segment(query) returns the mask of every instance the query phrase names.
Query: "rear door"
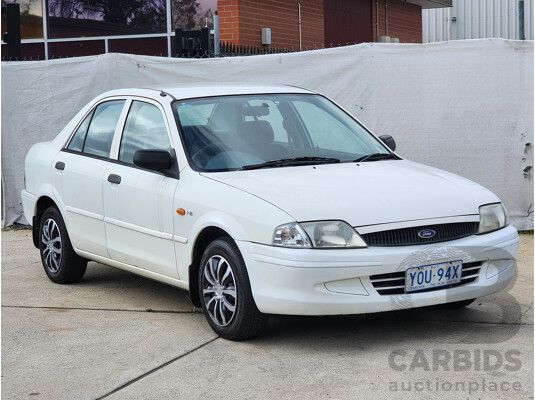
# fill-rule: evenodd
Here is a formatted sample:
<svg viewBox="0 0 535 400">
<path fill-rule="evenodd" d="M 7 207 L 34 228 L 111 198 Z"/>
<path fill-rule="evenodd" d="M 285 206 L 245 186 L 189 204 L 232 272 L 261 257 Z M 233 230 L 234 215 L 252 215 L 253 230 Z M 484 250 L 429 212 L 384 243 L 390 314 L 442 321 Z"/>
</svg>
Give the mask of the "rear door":
<svg viewBox="0 0 535 400">
<path fill-rule="evenodd" d="M 149 149 L 156 149 L 172 151 L 173 147 L 169 131 L 168 121 L 162 108 L 157 102 L 142 98 L 133 98 L 127 106 L 128 111 L 122 132 L 116 146 L 116 161 L 107 166 L 103 183 L 103 191 L 107 247 L 110 257 L 114 260 L 158 273 L 170 277 L 178 278 L 173 238 L 173 196 L 178 183 L 177 179 L 168 177 L 161 173 L 140 168 L 133 164 L 133 157 L 136 150 Z"/>
<path fill-rule="evenodd" d="M 54 179 L 56 188 L 65 208 L 65 218 L 71 241 L 75 248 L 101 256 L 108 257 L 106 246 L 104 220 L 104 207 L 102 197 L 102 184 L 109 162 L 110 152 L 114 135 L 126 103 L 126 99 L 108 99 L 97 104 L 82 120 L 67 145 L 57 156 L 55 162 Z"/>
</svg>

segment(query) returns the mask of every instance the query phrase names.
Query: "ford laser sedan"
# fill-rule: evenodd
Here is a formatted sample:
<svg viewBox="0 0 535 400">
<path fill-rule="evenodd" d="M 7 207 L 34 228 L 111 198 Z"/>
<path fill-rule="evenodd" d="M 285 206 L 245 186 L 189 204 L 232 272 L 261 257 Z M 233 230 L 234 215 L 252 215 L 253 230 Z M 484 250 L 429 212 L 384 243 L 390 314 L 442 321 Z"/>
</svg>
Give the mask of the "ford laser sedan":
<svg viewBox="0 0 535 400">
<path fill-rule="evenodd" d="M 270 314 L 311 315 L 356 314 L 435 305 L 459 308 L 506 287 L 515 273 L 518 238 L 516 230 L 507 223 L 506 209 L 494 194 L 475 183 L 446 172 L 405 160 L 394 152 L 395 143 L 391 136 L 377 137 L 345 111 L 319 93 L 294 87 L 269 85 L 209 84 L 116 90 L 101 94 L 81 110 L 53 141 L 34 145 L 27 154 L 22 198 L 25 217 L 33 224 L 33 243 L 39 248 L 45 272 L 54 283 L 72 283 L 82 280 L 89 259 L 188 290 L 192 303 L 202 308 L 210 326 L 220 336 L 234 340 L 252 338 L 262 331 Z"/>
</svg>

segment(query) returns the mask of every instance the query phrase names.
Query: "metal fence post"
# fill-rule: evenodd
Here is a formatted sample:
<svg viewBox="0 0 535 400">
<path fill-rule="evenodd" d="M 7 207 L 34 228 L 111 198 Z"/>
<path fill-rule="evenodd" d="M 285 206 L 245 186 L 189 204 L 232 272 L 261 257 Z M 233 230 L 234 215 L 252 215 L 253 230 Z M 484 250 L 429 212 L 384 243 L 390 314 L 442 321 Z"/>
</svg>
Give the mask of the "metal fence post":
<svg viewBox="0 0 535 400">
<path fill-rule="evenodd" d="M 210 48 L 210 30 L 208 27 L 205 27 L 201 28 L 201 50 L 202 54 L 201 57 L 209 57 L 211 49 Z"/>
<path fill-rule="evenodd" d="M 194 39 L 189 37 L 188 37 L 186 41 L 186 43 L 187 57 L 189 58 L 194 56 Z"/>
<path fill-rule="evenodd" d="M 8 61 L 16 61 L 21 60 L 21 44 L 20 21 L 20 4 L 13 2 L 6 4 L 7 31 L 3 36 L 3 40 L 7 43 L 8 47 Z"/>
<path fill-rule="evenodd" d="M 219 24 L 219 17 L 217 9 L 215 12 L 214 19 L 214 56 L 219 58 L 220 54 L 220 45 Z"/>
<path fill-rule="evenodd" d="M 518 16 L 519 36 L 519 40 L 525 40 L 525 36 L 524 17 L 524 0 L 519 0 L 518 3 Z"/>
<path fill-rule="evenodd" d="M 183 46 L 182 42 L 183 34 L 182 28 L 178 27 L 176 28 L 175 29 L 175 45 L 176 57 L 180 57 L 179 58 L 183 57 Z"/>
</svg>

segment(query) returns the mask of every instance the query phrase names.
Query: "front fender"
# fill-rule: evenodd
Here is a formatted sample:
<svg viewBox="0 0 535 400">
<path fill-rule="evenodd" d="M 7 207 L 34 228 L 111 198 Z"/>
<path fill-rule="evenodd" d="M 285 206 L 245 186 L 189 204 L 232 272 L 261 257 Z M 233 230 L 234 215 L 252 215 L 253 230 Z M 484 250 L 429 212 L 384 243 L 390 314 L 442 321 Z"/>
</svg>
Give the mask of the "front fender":
<svg viewBox="0 0 535 400">
<path fill-rule="evenodd" d="M 203 176 L 186 167 L 181 174 L 180 182 L 176 189 L 174 200 L 176 209 L 181 208 L 185 210 L 185 215 L 174 214 L 174 225 L 175 237 L 181 238 L 175 246 L 178 271 L 180 278 L 187 281 L 189 266 L 192 262 L 195 243 L 201 232 L 206 228 L 215 227 L 224 231 L 236 241 L 244 241 L 267 244 L 271 243 L 273 232 L 277 225 L 294 221 L 292 217 L 274 205 L 258 197 L 231 186 Z"/>
</svg>

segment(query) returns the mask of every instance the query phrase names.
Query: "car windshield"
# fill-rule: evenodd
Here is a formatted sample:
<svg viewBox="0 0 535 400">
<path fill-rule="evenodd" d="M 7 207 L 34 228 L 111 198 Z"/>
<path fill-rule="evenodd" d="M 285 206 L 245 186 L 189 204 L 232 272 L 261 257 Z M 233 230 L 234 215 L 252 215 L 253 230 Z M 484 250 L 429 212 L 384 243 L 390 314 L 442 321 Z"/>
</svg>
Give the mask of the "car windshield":
<svg viewBox="0 0 535 400">
<path fill-rule="evenodd" d="M 312 94 L 264 94 L 212 97 L 176 101 L 174 105 L 178 118 L 187 154 L 194 169 L 202 171 L 226 171 L 230 170 L 281 167 L 310 164 L 382 160 L 396 157 L 389 152 L 385 146 L 345 112 L 324 97 Z"/>
</svg>

